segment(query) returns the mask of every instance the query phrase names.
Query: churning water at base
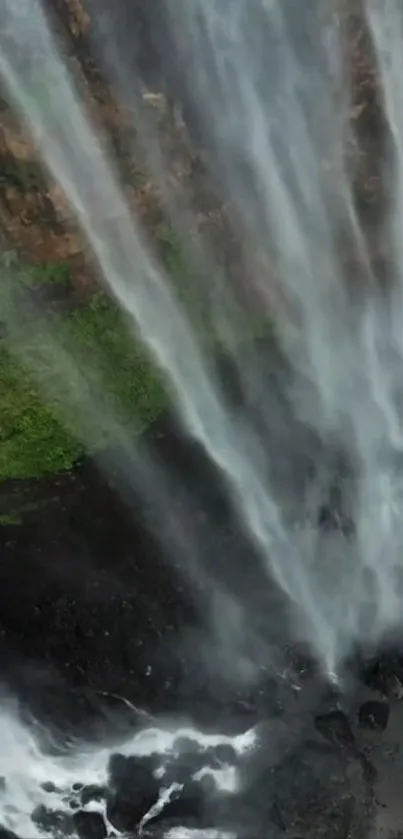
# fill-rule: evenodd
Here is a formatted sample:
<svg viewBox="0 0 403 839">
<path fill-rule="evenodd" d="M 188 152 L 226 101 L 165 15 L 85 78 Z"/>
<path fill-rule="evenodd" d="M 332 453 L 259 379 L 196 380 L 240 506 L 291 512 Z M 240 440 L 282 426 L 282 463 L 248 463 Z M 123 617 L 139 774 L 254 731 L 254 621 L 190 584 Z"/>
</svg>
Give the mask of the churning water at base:
<svg viewBox="0 0 403 839">
<path fill-rule="evenodd" d="M 129 37 L 124 40 L 119 14 L 94 0 L 89 5 L 100 25 L 94 41 L 120 97 L 130 106 L 146 162 L 189 254 L 189 274 L 208 313 L 208 330 L 236 369 L 246 409 L 238 415 L 220 386 L 210 350 L 138 221 L 132 214 L 76 84 L 52 32 L 51 20 L 38 0 L 4 0 L 0 16 L 0 75 L 6 92 L 24 120 L 52 177 L 62 188 L 79 221 L 98 266 L 100 278 L 119 303 L 167 379 L 175 406 L 188 434 L 198 440 L 223 477 L 229 497 L 260 559 L 266 578 L 281 590 L 290 608 L 296 635 L 310 645 L 326 673 L 336 680 L 343 660 L 359 643 L 376 643 L 390 630 L 401 629 L 403 598 L 403 465 L 402 390 L 403 334 L 403 260 L 401 231 L 403 183 L 403 111 L 400 94 L 403 18 L 398 0 L 367 0 L 360 14 L 372 41 L 388 154 L 379 164 L 390 192 L 380 221 L 385 277 L 378 277 L 369 233 L 357 209 L 349 149 L 356 148 L 349 81 L 342 3 L 298 3 L 276 0 L 167 0 L 159 5 L 168 66 L 175 69 L 167 83 L 168 93 L 182 105 L 185 122 L 204 150 L 205 164 L 221 201 L 233 212 L 242 262 L 242 297 L 230 271 L 226 273 L 197 227 L 187 190 L 178 198 L 172 188 L 164 144 L 142 106 L 142 80 L 133 75 Z M 61 781 L 60 807 L 81 765 L 80 753 L 46 764 L 29 733 L 2 719 L 16 763 L 2 809 L 3 820 L 29 837 L 29 808 L 40 802 L 39 784 L 47 772 Z M 266 328 L 269 322 L 285 364 L 283 390 L 300 428 L 309 428 L 318 443 L 305 453 L 305 436 L 296 441 L 291 423 L 283 425 L 267 385 L 258 342 L 241 333 L 245 322 L 241 298 L 251 292 Z M 216 608 L 217 643 L 248 628 L 253 591 L 244 602 L 225 599 L 225 581 Z M 296 465 L 285 488 L 271 462 L 274 449 L 279 463 L 306 453 L 309 479 L 298 483 Z M 108 750 L 86 758 L 90 783 L 104 783 Z M 259 657 L 242 676 L 269 664 L 270 636 L 258 638 Z M 328 528 L 321 523 L 336 481 L 339 498 Z M 346 467 L 335 477 L 323 451 L 338 454 Z M 235 674 L 238 670 L 236 645 L 228 643 Z M 9 813 L 10 806 L 27 815 L 23 823 Z M 145 23 L 151 28 L 159 22 L 148 12 Z M 33 773 L 19 767 L 20 754 Z"/>
<path fill-rule="evenodd" d="M 223 746 L 231 746 L 235 756 L 240 757 L 253 747 L 255 739 L 253 730 L 232 738 L 228 737 L 203 734 L 192 728 L 147 728 L 122 743 L 116 742 L 102 748 L 78 746 L 63 750 L 51 749 L 49 741 L 45 747 L 46 732 L 33 730 L 29 731 L 21 725 L 16 709 L 4 708 L 0 725 L 2 752 L 0 760 L 0 771 L 3 783 L 0 793 L 0 824 L 27 839 L 39 839 L 44 836 L 43 827 L 30 817 L 42 808 L 48 808 L 67 822 L 75 811 L 101 812 L 109 828 L 105 810 L 105 801 L 89 799 L 87 806 L 80 803 L 83 789 L 103 790 L 107 786 L 110 774 L 109 769 L 111 756 L 117 753 L 124 758 L 158 756 L 158 764 L 154 772 L 160 783 L 160 797 L 144 816 L 140 829 L 159 812 L 166 800 L 177 790 L 181 790 L 183 784 L 164 782 L 170 763 L 179 757 L 184 744 L 192 743 L 206 754 L 206 769 L 193 773 L 196 781 L 206 774 L 210 776 L 224 794 L 231 795 L 237 792 L 237 772 L 235 767 L 226 764 L 225 755 L 218 769 L 209 767 L 208 750 Z M 215 839 L 215 831 L 185 829 L 190 837 Z M 174 839 L 175 831 L 167 833 Z M 64 835 L 70 835 L 70 831 L 65 829 Z"/>
</svg>

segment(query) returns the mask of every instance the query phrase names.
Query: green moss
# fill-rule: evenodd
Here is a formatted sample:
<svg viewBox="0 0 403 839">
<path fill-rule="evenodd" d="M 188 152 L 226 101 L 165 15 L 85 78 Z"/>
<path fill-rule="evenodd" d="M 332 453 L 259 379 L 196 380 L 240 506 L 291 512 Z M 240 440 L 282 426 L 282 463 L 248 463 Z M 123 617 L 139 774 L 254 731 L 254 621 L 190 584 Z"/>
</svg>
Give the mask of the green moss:
<svg viewBox="0 0 403 839">
<path fill-rule="evenodd" d="M 110 415 L 116 415 L 120 422 L 129 430 L 137 432 L 150 423 L 160 412 L 167 403 L 167 395 L 161 375 L 148 357 L 142 344 L 134 339 L 123 316 L 115 305 L 102 293 L 94 295 L 89 307 L 76 309 L 71 315 L 63 320 L 64 338 L 68 346 L 74 347 L 75 355 L 81 369 L 85 374 L 89 392 L 93 392 Z"/>
<path fill-rule="evenodd" d="M 68 313 L 51 311 L 43 314 L 33 305 L 26 288 L 43 284 L 58 285 L 70 282 L 68 266 L 58 263 L 21 267 L 15 253 L 11 251 L 4 255 L 0 272 L 0 317 L 6 327 L 6 336 L 0 343 L 0 482 L 8 479 L 34 477 L 71 468 L 85 450 L 92 452 L 116 443 L 116 423 L 130 435 L 135 435 L 155 419 L 168 403 L 168 396 L 162 374 L 153 364 L 140 341 L 134 338 L 124 317 L 107 296 L 101 293 L 95 294 L 89 304 Z M 199 298 L 198 283 L 193 282 L 178 240 L 169 228 L 159 229 L 159 243 L 167 270 L 193 318 L 204 346 L 215 355 L 219 350 L 219 343 Z M 240 338 L 264 338 L 269 325 L 258 319 L 254 324 L 246 315 L 239 325 Z"/>
<path fill-rule="evenodd" d="M 92 451 L 116 442 L 116 422 L 130 434 L 136 434 L 152 421 L 168 402 L 161 376 L 148 358 L 142 346 L 129 332 L 125 321 L 115 305 L 103 294 L 96 294 L 88 305 L 67 314 L 51 313 L 42 316 L 26 307 L 26 295 L 23 286 L 37 278 L 41 281 L 58 282 L 60 278 L 54 266 L 47 266 L 47 271 L 37 266 L 22 274 L 4 269 L 0 282 L 0 307 L 8 329 L 8 335 L 0 344 L 0 480 L 33 477 L 70 468 L 86 449 Z"/>
<path fill-rule="evenodd" d="M 19 273 L 19 280 L 26 286 L 36 287 L 44 285 L 61 286 L 67 287 L 71 285 L 71 281 L 70 268 L 68 264 L 64 262 L 48 262 L 35 265 L 31 265 L 27 267 Z"/>
<path fill-rule="evenodd" d="M 8 514 L 0 514 L 0 526 L 20 525 L 22 522 L 22 516 L 18 511 Z"/>
<path fill-rule="evenodd" d="M 81 446 L 63 427 L 62 417 L 55 407 L 46 403 L 33 379 L 20 363 L 8 352 L 5 346 L 0 346 L 0 481 L 15 477 L 24 478 L 33 477 L 49 472 L 58 471 L 69 467 L 81 453 Z"/>
</svg>

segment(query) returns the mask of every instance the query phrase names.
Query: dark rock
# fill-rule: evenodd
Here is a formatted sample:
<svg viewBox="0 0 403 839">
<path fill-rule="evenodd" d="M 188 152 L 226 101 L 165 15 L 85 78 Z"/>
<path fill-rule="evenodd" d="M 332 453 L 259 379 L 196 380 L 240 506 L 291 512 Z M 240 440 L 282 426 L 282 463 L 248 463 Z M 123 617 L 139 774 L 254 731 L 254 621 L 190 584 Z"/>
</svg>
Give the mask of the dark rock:
<svg viewBox="0 0 403 839">
<path fill-rule="evenodd" d="M 201 747 L 197 740 L 185 737 L 179 737 L 174 740 L 173 747 L 173 751 L 180 754 L 196 754 L 202 751 Z"/>
<path fill-rule="evenodd" d="M 73 823 L 71 815 L 62 811 L 50 810 L 43 805 L 39 805 L 33 812 L 30 819 L 43 831 L 51 835 L 53 839 L 57 837 L 69 836 L 72 832 L 73 828 Z"/>
<path fill-rule="evenodd" d="M 363 665 L 360 669 L 359 677 L 361 681 L 373 690 L 378 691 L 387 697 L 391 697 L 395 696 L 399 698 L 403 695 L 403 658 L 396 653 L 383 654 L 379 659 L 373 659 Z"/>
<path fill-rule="evenodd" d="M 265 824 L 272 822 L 280 832 L 284 832 L 288 836 L 309 836 L 309 839 L 338 839 L 348 836 L 358 839 L 367 834 L 366 817 L 367 798 L 369 794 L 366 789 L 359 760 L 341 749 L 334 749 L 327 752 L 319 752 L 311 746 L 307 750 L 304 746 L 292 753 L 274 769 L 269 777 L 264 772 L 252 793 L 254 799 L 261 811 L 266 797 L 267 803 L 267 816 L 260 821 L 260 833 L 256 828 L 255 835 L 264 835 Z"/>
<path fill-rule="evenodd" d="M 47 782 L 46 782 L 41 785 L 43 790 L 48 793 L 53 793 L 57 792 L 57 788 L 55 784 L 53 782 L 49 781 Z"/>
<path fill-rule="evenodd" d="M 286 831 L 286 825 L 282 814 L 279 806 L 277 802 L 274 802 L 270 810 L 269 814 L 272 822 L 282 831 Z"/>
<path fill-rule="evenodd" d="M 152 784 L 158 792 L 158 784 L 153 777 L 153 773 L 158 767 L 160 763 L 160 758 L 158 754 L 140 757 L 136 756 L 127 757 L 118 753 L 116 753 L 111 756 L 108 767 L 111 786 L 126 787 L 132 789 L 139 786 Z"/>
<path fill-rule="evenodd" d="M 152 774 L 158 764 L 154 756 L 144 758 L 136 757 L 125 757 L 117 753 L 111 757 L 109 765 L 110 785 L 111 789 L 107 801 L 107 816 L 113 827 L 123 832 L 133 831 L 143 817 L 156 802 L 159 796 L 159 782 Z"/>
<path fill-rule="evenodd" d="M 86 805 L 92 801 L 99 801 L 106 797 L 106 789 L 103 787 L 94 784 L 83 787 L 81 791 L 81 802 L 82 806 Z"/>
<path fill-rule="evenodd" d="M 0 839 L 19 839 L 19 837 L 12 831 L 0 826 Z"/>
<path fill-rule="evenodd" d="M 238 757 L 236 751 L 232 745 L 228 743 L 224 743 L 214 747 L 214 755 L 217 760 L 221 763 L 230 764 L 235 766 L 238 761 Z"/>
<path fill-rule="evenodd" d="M 101 814 L 97 812 L 85 811 L 79 811 L 73 815 L 74 826 L 78 836 L 78 839 L 106 839 L 107 835 L 107 829 L 103 818 Z"/>
<path fill-rule="evenodd" d="M 315 726 L 318 732 L 330 742 L 353 752 L 356 748 L 355 738 L 348 720 L 345 714 L 340 709 L 336 709 L 327 713 L 316 716 L 315 721 Z"/>
<path fill-rule="evenodd" d="M 195 774 L 207 765 L 209 764 L 203 752 L 183 754 L 169 764 L 166 768 L 164 779 L 165 784 L 169 785 L 173 783 L 184 784 L 188 782 L 192 777 Z"/>
<path fill-rule="evenodd" d="M 155 824 L 167 821 L 170 823 L 185 824 L 189 822 L 189 820 L 200 828 L 214 827 L 214 818 L 211 812 L 211 808 L 206 806 L 207 800 L 206 786 L 200 782 L 191 782 L 184 786 L 182 790 L 173 794 L 168 802 L 161 812 L 156 815 L 148 824 Z"/>
<path fill-rule="evenodd" d="M 386 728 L 388 723 L 390 711 L 389 706 L 387 702 L 380 702 L 372 700 L 364 703 L 361 706 L 358 713 L 358 719 L 360 727 L 367 729 L 384 731 Z"/>
</svg>

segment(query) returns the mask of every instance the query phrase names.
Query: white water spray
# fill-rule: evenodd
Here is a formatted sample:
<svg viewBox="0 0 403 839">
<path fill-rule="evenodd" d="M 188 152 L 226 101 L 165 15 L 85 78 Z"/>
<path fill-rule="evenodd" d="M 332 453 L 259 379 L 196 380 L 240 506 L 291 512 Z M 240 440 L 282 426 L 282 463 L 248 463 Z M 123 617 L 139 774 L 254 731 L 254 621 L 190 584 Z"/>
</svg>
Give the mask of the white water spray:
<svg viewBox="0 0 403 839">
<path fill-rule="evenodd" d="M 31 815 L 35 808 L 41 805 L 71 816 L 77 787 L 92 785 L 99 787 L 105 786 L 108 781 L 108 766 L 111 755 L 117 751 L 126 757 L 133 755 L 142 756 L 158 753 L 161 757 L 162 779 L 164 772 L 164 761 L 168 761 L 175 753 L 175 744 L 180 737 L 193 739 L 204 751 L 213 746 L 230 744 L 241 758 L 253 747 L 256 738 L 252 730 L 233 738 L 214 735 L 207 735 L 191 728 L 146 728 L 123 743 L 117 742 L 101 748 L 78 745 L 61 754 L 51 754 L 45 731 L 29 731 L 20 724 L 17 708 L 10 703 L 3 701 L 3 710 L 0 720 L 0 733 L 2 748 L 0 759 L 0 777 L 5 779 L 0 792 L 0 824 L 27 839 L 40 839 L 44 832 L 32 822 Z M 214 772 L 214 778 L 221 789 L 229 793 L 237 792 L 237 772 L 224 766 Z M 94 810 L 94 801 L 85 809 Z M 104 804 L 97 807 L 103 812 Z M 163 794 L 166 790 L 162 782 Z"/>
</svg>

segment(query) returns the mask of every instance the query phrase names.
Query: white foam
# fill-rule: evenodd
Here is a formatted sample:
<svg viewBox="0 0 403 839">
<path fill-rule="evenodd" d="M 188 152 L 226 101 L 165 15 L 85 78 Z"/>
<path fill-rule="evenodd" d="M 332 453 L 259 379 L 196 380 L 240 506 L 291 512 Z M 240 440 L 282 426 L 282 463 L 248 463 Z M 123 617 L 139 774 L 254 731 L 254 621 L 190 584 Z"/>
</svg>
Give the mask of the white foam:
<svg viewBox="0 0 403 839">
<path fill-rule="evenodd" d="M 70 803 L 75 797 L 73 784 L 104 786 L 108 779 L 108 765 L 111 755 L 117 752 L 126 756 L 136 755 L 143 756 L 158 753 L 163 761 L 179 755 L 174 749 L 175 740 L 180 737 L 195 740 L 203 751 L 221 744 L 230 744 L 240 757 L 252 748 L 257 740 L 253 729 L 233 737 L 215 734 L 206 734 L 192 727 L 163 729 L 155 727 L 136 732 L 123 743 L 113 743 L 105 747 L 77 744 L 61 754 L 54 746 L 50 750 L 49 738 L 39 726 L 30 728 L 20 722 L 17 705 L 5 701 L 0 714 L 0 778 L 4 778 L 4 788 L 0 790 L 0 823 L 25 839 L 39 839 L 44 835 L 31 820 L 32 811 L 39 805 L 72 814 Z M 222 791 L 235 793 L 238 782 L 236 768 L 222 764 L 222 768 L 214 770 L 206 769 L 194 774 L 194 780 L 198 780 L 206 774 L 211 774 Z M 161 809 L 174 788 L 162 789 L 159 801 L 145 817 L 145 822 Z M 85 809 L 97 810 L 105 816 L 104 802 L 91 802 Z M 56 791 L 48 792 L 41 786 L 50 782 L 54 785 Z"/>
</svg>

